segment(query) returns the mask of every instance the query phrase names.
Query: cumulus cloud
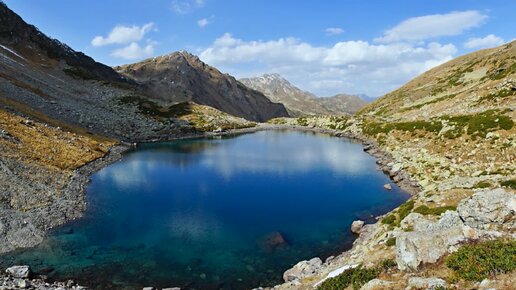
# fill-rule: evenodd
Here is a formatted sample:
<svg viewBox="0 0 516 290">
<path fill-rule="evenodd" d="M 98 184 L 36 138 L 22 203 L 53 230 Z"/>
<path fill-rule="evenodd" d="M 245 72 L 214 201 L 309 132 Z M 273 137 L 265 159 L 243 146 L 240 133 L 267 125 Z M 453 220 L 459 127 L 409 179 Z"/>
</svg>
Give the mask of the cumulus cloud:
<svg viewBox="0 0 516 290">
<path fill-rule="evenodd" d="M 337 27 L 330 27 L 325 30 L 326 34 L 326 35 L 331 36 L 342 34 L 345 31 L 341 28 Z"/>
<path fill-rule="evenodd" d="M 199 20 L 198 19 L 197 23 L 199 27 L 203 28 L 209 24 L 210 23 L 208 19 L 206 18 L 204 18 Z"/>
<path fill-rule="evenodd" d="M 506 42 L 501 38 L 492 34 L 491 34 L 481 38 L 471 38 L 466 42 L 464 43 L 464 47 L 470 49 L 489 48 L 499 46 Z"/>
<path fill-rule="evenodd" d="M 173 0 L 171 3 L 171 10 L 178 14 L 187 14 L 191 12 L 195 9 L 204 7 L 205 3 L 205 0 Z"/>
<path fill-rule="evenodd" d="M 154 47 L 155 43 L 149 43 L 143 46 L 140 46 L 137 42 L 133 42 L 128 45 L 122 48 L 117 49 L 112 52 L 111 56 L 124 59 L 131 60 L 147 57 L 151 56 L 154 52 Z"/>
<path fill-rule="evenodd" d="M 125 44 L 137 41 L 139 41 L 154 27 L 154 23 L 150 22 L 142 26 L 135 26 L 137 25 L 130 26 L 116 25 L 106 37 L 101 36 L 97 36 L 90 42 L 94 46 L 102 46 L 112 44 Z"/>
<path fill-rule="evenodd" d="M 230 33 L 226 33 L 214 41 L 210 47 L 206 48 L 200 52 L 201 59 L 239 77 L 245 77 L 257 74 L 273 71 L 280 73 L 295 84 L 300 84 L 303 89 L 312 91 L 319 95 L 329 95 L 341 92 L 354 93 L 362 92 L 374 96 L 383 94 L 393 89 L 426 70 L 451 59 L 458 52 L 454 44 L 442 44 L 434 42 L 426 44 L 402 43 L 373 44 L 366 41 L 350 41 L 338 42 L 331 46 L 315 46 L 294 38 L 283 38 L 266 41 L 248 41 L 233 37 Z"/>
<path fill-rule="evenodd" d="M 487 20 L 488 16 L 477 11 L 469 10 L 470 11 L 453 12 L 445 14 L 436 14 L 410 18 L 401 22 L 401 23 L 386 31 L 383 36 L 375 39 L 376 42 L 386 43 L 402 41 L 418 41 L 443 36 L 449 36 L 458 35 L 471 28 L 480 26 L 482 24 Z"/>
</svg>

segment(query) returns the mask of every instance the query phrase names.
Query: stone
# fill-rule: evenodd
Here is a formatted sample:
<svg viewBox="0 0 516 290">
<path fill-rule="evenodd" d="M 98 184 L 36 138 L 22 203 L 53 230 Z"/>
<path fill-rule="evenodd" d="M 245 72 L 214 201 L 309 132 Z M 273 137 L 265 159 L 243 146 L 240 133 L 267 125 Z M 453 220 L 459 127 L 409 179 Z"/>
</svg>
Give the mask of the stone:
<svg viewBox="0 0 516 290">
<path fill-rule="evenodd" d="M 446 286 L 446 282 L 442 279 L 438 278 L 430 278 L 414 277 L 410 277 L 409 280 L 407 289 L 430 289 L 430 290 L 447 287 Z"/>
<path fill-rule="evenodd" d="M 458 213 L 466 225 L 477 229 L 490 230 L 502 228 L 512 229 L 516 228 L 516 197 L 513 193 L 507 192 L 501 188 L 491 190 L 491 189 L 477 191 L 473 196 L 460 202 L 457 208 Z"/>
<path fill-rule="evenodd" d="M 389 183 L 385 184 L 384 183 L 383 187 L 388 190 L 392 190 L 392 188 L 391 184 L 387 184 Z"/>
<path fill-rule="evenodd" d="M 29 266 L 13 266 L 6 269 L 6 273 L 11 276 L 15 278 L 29 278 L 31 274 L 31 270 Z"/>
<path fill-rule="evenodd" d="M 422 231 L 428 229 L 429 227 L 432 223 L 432 221 L 428 219 L 424 216 L 422 214 L 416 213 L 410 213 L 401 221 L 400 225 L 402 229 L 407 229 L 411 227 L 415 231 Z"/>
<path fill-rule="evenodd" d="M 415 271 L 423 263 L 434 263 L 447 253 L 454 249 L 455 246 L 466 239 L 463 230 L 463 224 L 456 211 L 447 211 L 442 215 L 440 220 L 430 225 L 425 230 L 410 232 L 401 232 L 396 239 L 396 261 L 399 269 L 403 271 Z"/>
<path fill-rule="evenodd" d="M 297 263 L 294 267 L 284 272 L 283 276 L 284 282 L 289 282 L 302 279 L 306 277 L 314 275 L 321 266 L 322 262 L 320 258 L 316 257 L 309 260 L 305 260 Z"/>
<path fill-rule="evenodd" d="M 359 234 L 361 231 L 365 223 L 364 221 L 360 220 L 356 220 L 352 222 L 351 227 L 351 232 L 356 233 L 354 234 Z"/>
<path fill-rule="evenodd" d="M 144 287 L 143 290 L 154 290 L 157 288 L 151 287 Z"/>
<path fill-rule="evenodd" d="M 267 251 L 271 251 L 275 249 L 281 247 L 289 245 L 287 241 L 281 232 L 273 232 L 265 237 L 262 241 L 262 248 L 263 248 Z"/>
</svg>

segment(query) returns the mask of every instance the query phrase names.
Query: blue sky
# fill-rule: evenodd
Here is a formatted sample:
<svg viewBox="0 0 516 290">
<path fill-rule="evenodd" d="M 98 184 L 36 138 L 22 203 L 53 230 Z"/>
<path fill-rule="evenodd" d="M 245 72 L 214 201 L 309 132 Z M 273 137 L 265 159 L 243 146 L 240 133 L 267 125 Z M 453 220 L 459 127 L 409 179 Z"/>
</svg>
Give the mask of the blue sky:
<svg viewBox="0 0 516 290">
<path fill-rule="evenodd" d="M 183 49 L 199 55 L 205 62 L 237 77 L 246 77 L 269 73 L 279 73 L 300 88 L 325 96 L 341 93 L 364 93 L 374 97 L 391 91 L 422 72 L 461 54 L 483 48 L 496 46 L 515 38 L 516 18 L 513 14 L 516 9 L 516 1 L 509 0 L 419 1 L 300 1 L 172 0 L 107 0 L 103 1 L 65 0 L 3 0 L 6 4 L 28 22 L 35 25 L 48 35 L 58 39 L 108 65 L 125 64 Z"/>
</svg>

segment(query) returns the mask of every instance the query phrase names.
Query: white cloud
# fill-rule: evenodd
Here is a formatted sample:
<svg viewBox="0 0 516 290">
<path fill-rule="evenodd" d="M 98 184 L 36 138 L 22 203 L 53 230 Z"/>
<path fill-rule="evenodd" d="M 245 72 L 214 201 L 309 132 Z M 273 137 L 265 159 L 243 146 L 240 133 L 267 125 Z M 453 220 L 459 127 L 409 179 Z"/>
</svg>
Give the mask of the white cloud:
<svg viewBox="0 0 516 290">
<path fill-rule="evenodd" d="M 191 12 L 195 9 L 197 8 L 201 8 L 205 6 L 205 0 L 173 0 L 171 3 L 171 8 L 175 13 L 180 14 L 187 14 Z"/>
<path fill-rule="evenodd" d="M 147 33 L 154 27 L 154 23 L 150 22 L 140 27 L 135 25 L 131 26 L 126 26 L 118 25 L 114 27 L 107 37 L 100 36 L 96 36 L 90 43 L 94 46 L 102 46 L 112 44 L 125 44 L 141 40 L 145 35 Z"/>
<path fill-rule="evenodd" d="M 199 27 L 203 28 L 207 26 L 209 23 L 210 25 L 210 20 L 208 18 L 205 18 L 198 20 L 197 23 Z"/>
<path fill-rule="evenodd" d="M 403 43 L 373 44 L 366 41 L 352 41 L 338 42 L 331 46 L 315 46 L 294 38 L 281 38 L 276 40 L 262 41 L 247 41 L 233 37 L 230 33 L 226 33 L 214 41 L 212 45 L 200 52 L 201 59 L 239 77 L 244 77 L 273 71 L 281 74 L 295 84 L 300 84 L 303 89 L 311 91 L 319 95 L 332 95 L 340 92 L 355 93 L 364 93 L 374 96 L 378 96 L 396 88 L 410 79 L 428 69 L 451 59 L 457 52 L 456 46 L 449 44 L 430 43 L 426 44 Z"/>
<path fill-rule="evenodd" d="M 341 34 L 345 31 L 341 28 L 337 27 L 329 27 L 331 28 L 327 28 L 325 31 L 327 35 L 332 36 Z"/>
<path fill-rule="evenodd" d="M 486 15 L 474 10 L 469 11 L 453 12 L 445 14 L 437 14 L 410 18 L 404 21 L 392 28 L 386 31 L 383 36 L 375 39 L 375 41 L 385 43 L 404 41 L 418 41 L 443 36 L 449 36 L 458 35 L 471 28 L 479 26 L 485 22 L 488 17 Z"/>
<path fill-rule="evenodd" d="M 470 49 L 489 48 L 499 46 L 506 42 L 501 38 L 492 34 L 491 34 L 481 38 L 470 38 L 466 43 L 465 41 L 464 47 Z"/>
<path fill-rule="evenodd" d="M 155 43 L 149 43 L 142 47 L 137 42 L 133 42 L 128 45 L 122 48 L 117 49 L 112 52 L 111 56 L 124 59 L 131 60 L 147 57 L 151 56 L 154 52 L 154 47 Z"/>
</svg>

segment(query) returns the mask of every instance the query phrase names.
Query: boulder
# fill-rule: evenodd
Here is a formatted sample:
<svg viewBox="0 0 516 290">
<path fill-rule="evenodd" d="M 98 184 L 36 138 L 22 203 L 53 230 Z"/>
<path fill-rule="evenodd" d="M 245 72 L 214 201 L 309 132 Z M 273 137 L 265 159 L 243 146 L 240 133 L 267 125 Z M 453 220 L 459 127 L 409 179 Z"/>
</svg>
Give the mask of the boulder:
<svg viewBox="0 0 516 290">
<path fill-rule="evenodd" d="M 15 278 L 29 278 L 31 274 L 31 270 L 29 266 L 22 265 L 24 266 L 13 266 L 6 269 L 6 273 L 11 276 Z"/>
<path fill-rule="evenodd" d="M 426 230 L 410 232 L 403 232 L 399 234 L 396 240 L 396 261 L 399 269 L 403 271 L 408 270 L 416 271 L 421 263 L 434 263 L 445 254 L 454 249 L 453 247 L 465 240 L 463 229 L 463 224 L 456 211 L 447 211 L 442 215 L 440 220 L 430 225 Z"/>
<path fill-rule="evenodd" d="M 429 289 L 427 290 L 440 289 L 446 287 L 446 283 L 443 279 L 432 277 L 433 278 L 412 277 L 410 277 L 408 283 L 408 287 L 406 288 L 413 289 Z"/>
<path fill-rule="evenodd" d="M 386 185 L 385 183 L 383 187 L 388 190 L 392 190 L 392 188 L 391 184 L 387 183 Z"/>
<path fill-rule="evenodd" d="M 284 272 L 283 276 L 284 282 L 289 282 L 302 279 L 306 277 L 314 275 L 321 266 L 322 262 L 320 258 L 316 257 L 309 260 L 298 262 L 295 266 L 288 270 Z"/>
<path fill-rule="evenodd" d="M 411 227 L 415 231 L 423 231 L 429 228 L 430 226 L 433 222 L 425 217 L 424 215 L 417 213 L 410 213 L 401 221 L 400 225 L 403 230 L 407 229 Z"/>
<path fill-rule="evenodd" d="M 365 223 L 364 221 L 360 220 L 356 220 L 352 222 L 351 227 L 351 232 L 356 233 L 354 234 L 359 234 L 361 231 Z"/>
<path fill-rule="evenodd" d="M 278 232 L 273 232 L 265 237 L 261 242 L 263 250 L 270 251 L 277 249 L 276 248 L 287 246 L 288 244 L 287 240 L 285 238 L 282 233 Z"/>
<path fill-rule="evenodd" d="M 511 229 L 516 229 L 516 197 L 513 193 L 507 192 L 501 188 L 491 190 L 491 189 L 477 191 L 473 196 L 464 200 L 459 203 L 457 210 L 465 224 L 473 228 L 485 230 L 493 230 L 502 228 Z"/>
</svg>

